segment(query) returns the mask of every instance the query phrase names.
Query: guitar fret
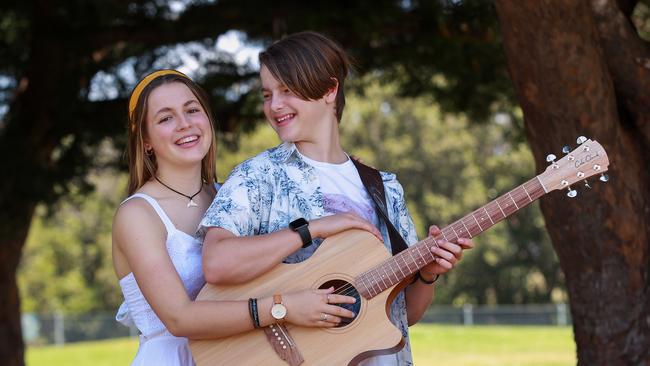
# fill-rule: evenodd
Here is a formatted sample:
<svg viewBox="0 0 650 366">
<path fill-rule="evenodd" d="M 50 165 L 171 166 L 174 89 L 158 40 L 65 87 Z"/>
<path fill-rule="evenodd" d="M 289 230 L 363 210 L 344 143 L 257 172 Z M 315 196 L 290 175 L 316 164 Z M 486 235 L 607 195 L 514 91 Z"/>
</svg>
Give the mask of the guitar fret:
<svg viewBox="0 0 650 366">
<path fill-rule="evenodd" d="M 431 258 L 427 259 L 425 257 L 424 263 L 431 263 L 436 257 L 431 253 L 431 249 L 429 249 L 429 238 L 422 240 L 423 244 L 417 246 L 422 247 L 419 249 L 424 249 L 424 251 Z"/>
<path fill-rule="evenodd" d="M 463 226 L 469 237 L 470 238 L 472 238 L 472 235 L 465 224 L 462 218 L 461 220 L 459 220 Z"/>
<path fill-rule="evenodd" d="M 415 271 L 416 270 L 418 269 L 417 262 L 417 261 L 414 256 L 413 258 L 413 254 L 410 250 L 406 250 L 406 252 L 408 252 L 412 260 L 411 264 L 412 263 L 415 267 Z M 413 272 L 415 272 L 414 270 Z M 410 270 L 410 267 L 409 268 Z"/>
<path fill-rule="evenodd" d="M 382 290 L 379 292 L 383 291 L 389 287 L 390 286 L 386 286 L 386 281 L 384 281 L 384 277 L 386 277 L 380 273 L 379 274 L 379 279 L 380 279 L 382 283 L 383 282 L 385 287 L 381 289 Z M 384 268 L 384 273 L 386 273 L 386 271 Z M 384 267 L 382 266 L 383 267 L 378 267 L 380 268 Z"/>
<path fill-rule="evenodd" d="M 402 260 L 407 269 L 408 269 L 409 273 L 412 273 L 412 271 L 405 257 L 404 256 L 403 252 L 400 252 L 398 255 Z"/>
<path fill-rule="evenodd" d="M 494 201 L 494 203 L 495 201 L 499 209 L 503 215 L 504 218 L 507 217 L 507 216 L 501 207 L 501 206 L 498 201 L 498 199 Z"/>
<path fill-rule="evenodd" d="M 394 262 L 397 264 L 397 268 L 399 269 L 402 274 L 403 278 L 407 277 L 405 273 L 404 273 L 402 269 L 396 261 Z"/>
<path fill-rule="evenodd" d="M 521 186 L 528 197 L 528 199 L 532 202 L 533 200 L 529 194 L 525 186 L 526 185 L 523 185 Z"/>
<path fill-rule="evenodd" d="M 471 215 L 467 215 L 460 220 L 466 229 L 470 238 L 472 238 L 475 236 L 479 233 L 480 233 L 480 228 L 477 228 L 474 224 L 469 216 Z M 468 220 L 468 222 L 467 223 L 464 221 Z"/>
<path fill-rule="evenodd" d="M 548 193 L 548 191 L 541 181 L 538 175 L 536 178 L 535 178 L 540 185 L 544 192 L 544 193 Z"/>
<path fill-rule="evenodd" d="M 480 224 L 480 223 L 476 218 L 474 213 L 472 213 L 472 216 L 476 222 L 480 230 L 482 231 L 484 230 Z M 483 220 L 482 217 L 481 219 Z"/>
<path fill-rule="evenodd" d="M 365 290 L 365 291 L 369 296 L 370 294 L 370 292 L 368 286 L 363 279 L 364 277 L 365 276 L 361 276 L 359 277 L 360 281 L 360 285 L 361 284 L 364 286 Z"/>
<path fill-rule="evenodd" d="M 501 205 L 506 213 L 506 217 L 517 211 L 517 210 L 514 205 L 513 206 L 505 196 L 502 196 L 496 199 L 498 203 L 501 198 L 501 200 L 505 200 L 503 204 L 504 205 Z"/>
<path fill-rule="evenodd" d="M 395 262 L 391 257 L 391 261 L 389 263 L 390 268 L 393 273 L 393 275 L 395 278 L 395 283 L 399 282 L 399 277 L 396 272 L 394 266 Z"/>
<path fill-rule="evenodd" d="M 414 250 L 418 250 L 417 251 L 422 260 L 422 262 L 420 268 L 424 266 L 426 263 L 426 261 L 419 249 L 420 248 L 416 249 L 414 247 Z"/>
<path fill-rule="evenodd" d="M 456 235 L 456 238 L 460 238 L 460 237 L 453 226 L 453 225 L 454 224 L 450 225 L 451 229 L 453 230 L 455 235 Z"/>
<path fill-rule="evenodd" d="M 429 245 L 432 244 L 427 241 L 424 241 L 424 243 L 423 247 L 425 248 L 425 252 L 431 257 L 428 263 L 432 263 L 435 259 L 435 255 L 432 253 Z M 433 238 L 431 239 L 435 241 L 435 238 Z"/>
<path fill-rule="evenodd" d="M 390 280 L 390 274 L 386 268 L 386 266 L 381 266 L 381 269 L 383 269 L 385 274 L 386 275 L 382 275 L 382 282 L 384 282 L 384 287 L 385 285 L 387 289 L 388 287 L 389 289 L 391 281 Z M 388 285 L 386 285 L 386 278 L 388 281 Z"/>
<path fill-rule="evenodd" d="M 542 196 L 545 192 L 544 188 L 539 181 L 540 180 L 530 180 L 524 184 L 524 186 L 529 185 L 532 199 L 531 200 L 531 201 L 538 198 Z"/>
<path fill-rule="evenodd" d="M 373 297 L 377 295 L 377 292 L 373 293 L 374 289 L 372 281 L 367 278 L 367 274 L 365 277 L 368 284 L 366 286 L 367 290 L 368 288 L 368 293 Z M 368 286 L 369 285 L 371 286 Z"/>
<path fill-rule="evenodd" d="M 371 288 L 374 293 L 373 296 L 375 296 L 380 292 L 376 290 L 375 286 L 377 285 L 375 275 L 374 277 L 373 270 L 372 270 L 368 272 L 369 279 L 369 283 Z"/>
<path fill-rule="evenodd" d="M 492 223 L 493 226 L 495 224 L 491 216 L 488 212 L 486 208 L 487 204 L 486 206 L 483 206 L 483 208 L 486 214 Z"/>
<path fill-rule="evenodd" d="M 516 202 L 512 196 L 510 192 L 508 192 L 508 194 L 510 198 L 513 202 L 514 204 L 518 211 L 519 208 Z"/>
</svg>

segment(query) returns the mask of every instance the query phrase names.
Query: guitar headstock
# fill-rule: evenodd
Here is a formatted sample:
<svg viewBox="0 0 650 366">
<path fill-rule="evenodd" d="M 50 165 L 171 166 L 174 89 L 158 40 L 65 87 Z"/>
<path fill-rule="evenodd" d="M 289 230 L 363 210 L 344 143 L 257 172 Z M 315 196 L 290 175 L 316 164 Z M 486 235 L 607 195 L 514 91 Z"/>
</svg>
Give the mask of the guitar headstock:
<svg viewBox="0 0 650 366">
<path fill-rule="evenodd" d="M 563 147 L 563 151 L 566 155 L 556 162 L 556 156 L 550 153 L 547 157 L 547 161 L 552 164 L 541 174 L 538 177 L 547 192 L 558 189 L 568 189 L 568 197 L 575 197 L 578 193 L 570 186 L 577 182 L 584 182 L 587 188 L 591 188 L 586 179 L 595 175 L 600 174 L 600 181 L 605 182 L 610 179 L 605 173 L 608 169 L 609 162 L 608 157 L 603 147 L 596 141 L 590 140 L 581 135 L 576 142 L 581 145 L 571 151 L 568 146 Z"/>
</svg>

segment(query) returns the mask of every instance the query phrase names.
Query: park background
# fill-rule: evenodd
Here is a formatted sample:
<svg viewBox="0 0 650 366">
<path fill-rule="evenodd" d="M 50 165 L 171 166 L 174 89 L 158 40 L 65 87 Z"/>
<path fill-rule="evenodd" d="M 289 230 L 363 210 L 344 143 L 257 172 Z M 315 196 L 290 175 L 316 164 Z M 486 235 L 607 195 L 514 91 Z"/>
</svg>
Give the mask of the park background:
<svg viewBox="0 0 650 366">
<path fill-rule="evenodd" d="M 0 157 L 4 180 L 0 181 L 0 292 L 0 361 L 10 366 L 24 363 L 23 338 L 28 344 L 27 360 L 32 364 L 90 364 L 131 359 L 136 341 L 117 351 L 102 342 L 103 354 L 90 359 L 56 360 L 52 353 L 78 346 L 47 347 L 56 341 L 56 319 L 78 320 L 84 330 L 63 330 L 63 339 L 75 341 L 74 332 L 102 339 L 98 318 L 111 318 L 121 299 L 110 257 L 111 216 L 125 195 L 126 98 L 140 76 L 154 69 L 169 67 L 183 70 L 209 91 L 219 128 L 218 175 L 222 181 L 235 164 L 278 142 L 262 119 L 255 53 L 280 36 L 305 29 L 319 30 L 336 38 L 357 62 L 347 87 L 348 102 L 341 125 L 344 148 L 380 169 L 396 172 L 405 189 L 408 206 L 422 237 L 428 224 L 446 225 L 545 170 L 547 153 L 560 154 L 563 145 L 576 146 L 575 138 L 583 134 L 604 144 L 612 163 L 608 186 L 591 182 L 593 189 L 580 189 L 576 200 L 556 191 L 475 239 L 476 248 L 467 253 L 460 266 L 439 281 L 432 310 L 492 307 L 523 313 L 539 304 L 551 305 L 535 323 L 555 325 L 531 330 L 525 327 L 417 326 L 416 363 L 421 364 L 497 365 L 510 364 L 646 364 L 650 361 L 649 226 L 650 107 L 648 92 L 650 8 L 648 1 L 435 1 L 284 2 L 240 1 L 8 1 L 0 6 Z M 532 323 L 525 315 L 505 321 L 495 315 L 473 324 Z M 563 341 L 549 348 L 534 339 Z M 543 359 L 554 352 L 563 354 L 558 361 Z M 97 347 L 90 343 L 81 353 L 91 355 Z M 464 323 L 443 318 L 432 316 L 439 323 Z M 420 349 L 438 352 L 419 359 Z"/>
</svg>

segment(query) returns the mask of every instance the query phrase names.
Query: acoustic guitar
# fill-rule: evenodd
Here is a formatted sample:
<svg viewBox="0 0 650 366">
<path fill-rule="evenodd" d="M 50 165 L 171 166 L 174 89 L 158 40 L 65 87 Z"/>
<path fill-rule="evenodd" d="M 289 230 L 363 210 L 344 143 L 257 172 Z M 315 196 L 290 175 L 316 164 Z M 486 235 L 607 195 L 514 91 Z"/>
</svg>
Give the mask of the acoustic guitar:
<svg viewBox="0 0 650 366">
<path fill-rule="evenodd" d="M 364 359 L 375 355 L 395 353 L 405 345 L 402 334 L 389 320 L 390 304 L 398 292 L 405 287 L 419 269 L 434 261 L 434 257 L 429 249 L 434 243 L 432 238 L 425 239 L 394 256 L 390 255 L 382 243 L 371 234 L 360 230 L 349 230 L 327 238 L 310 258 L 298 264 L 280 264 L 265 274 L 247 283 L 234 286 L 206 285 L 199 294 L 197 300 L 247 300 L 252 297 L 258 298 L 310 288 L 314 289 L 335 286 L 336 292 L 356 297 L 355 318 L 335 328 L 312 328 L 287 324 L 263 330 L 259 329 L 220 339 L 190 341 L 190 347 L 197 366 L 220 365 L 335 365 L 355 365 Z M 556 162 L 553 154 L 547 157 L 550 166 L 541 174 L 508 192 L 442 229 L 441 237 L 453 243 L 460 237 L 472 238 L 549 192 L 566 188 L 568 197 L 576 197 L 576 191 L 570 187 L 573 183 L 586 181 L 588 177 L 601 174 L 600 181 L 607 181 L 608 159 L 606 152 L 598 142 L 581 137 L 577 140 L 580 145 L 572 151 L 566 146 L 562 151 L 567 155 Z"/>
</svg>

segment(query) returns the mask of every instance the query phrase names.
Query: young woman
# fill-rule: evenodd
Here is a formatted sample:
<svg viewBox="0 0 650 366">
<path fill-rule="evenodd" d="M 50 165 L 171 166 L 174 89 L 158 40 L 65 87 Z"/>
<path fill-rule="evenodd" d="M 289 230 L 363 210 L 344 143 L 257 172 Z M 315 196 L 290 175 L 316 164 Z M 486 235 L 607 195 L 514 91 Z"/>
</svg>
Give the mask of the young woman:
<svg viewBox="0 0 650 366">
<path fill-rule="evenodd" d="M 248 160 L 235 168 L 201 222 L 201 232 L 205 233 L 204 268 L 207 281 L 219 284 L 236 284 L 256 277 L 282 262 L 300 262 L 310 257 L 331 231 L 339 231 L 341 213 L 346 213 L 348 220 L 361 220 L 367 224 L 371 222 L 375 232 L 380 231 L 387 249 L 391 250 L 387 226 L 377 217 L 372 200 L 364 188 L 357 170 L 340 144 L 339 125 L 345 104 L 344 84 L 349 68 L 349 58 L 340 46 L 323 35 L 311 31 L 290 35 L 272 45 L 260 54 L 262 93 L 266 118 L 283 143 Z M 463 250 L 473 247 L 472 240 L 462 238 L 456 244 L 442 240 L 430 248 L 437 260 L 418 271 L 414 280 L 396 298 L 391 307 L 391 320 L 401 330 L 406 344 L 398 353 L 368 358 L 363 365 L 412 365 L 407 327 L 420 319 L 431 302 L 437 277 L 453 268 L 461 258 Z M 386 194 L 388 217 L 409 246 L 417 241 L 415 227 L 406 207 L 403 190 L 395 175 L 381 172 Z M 433 225 L 429 230 L 430 235 L 437 235 L 441 232 Z"/>
<path fill-rule="evenodd" d="M 216 338 L 251 330 L 256 326 L 265 326 L 275 322 L 269 311 L 273 304 L 271 297 L 257 299 L 256 308 L 243 301 L 221 302 L 193 301 L 205 282 L 201 264 L 202 242 L 194 233 L 205 211 L 215 195 L 218 188 L 215 182 L 215 155 L 216 145 L 212 117 L 205 94 L 200 87 L 182 73 L 172 70 L 159 70 L 143 78 L 135 88 L 129 100 L 128 150 L 129 170 L 128 197 L 117 210 L 113 224 L 113 262 L 125 300 L 118 312 L 117 320 L 127 324 L 135 324 L 141 333 L 140 346 L 132 365 L 194 365 L 186 338 Z M 354 298 L 332 294 L 333 289 L 321 290 L 307 290 L 283 295 L 290 313 L 285 320 L 302 326 L 331 327 L 336 325 L 340 318 L 320 319 L 322 313 L 335 314 L 340 317 L 351 316 L 351 312 L 329 303 L 353 303 Z M 361 226 L 348 223 L 341 230 Z"/>
</svg>

